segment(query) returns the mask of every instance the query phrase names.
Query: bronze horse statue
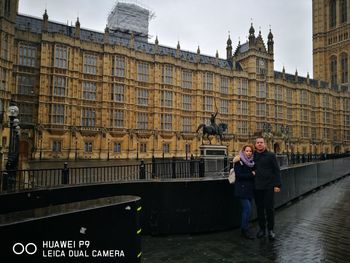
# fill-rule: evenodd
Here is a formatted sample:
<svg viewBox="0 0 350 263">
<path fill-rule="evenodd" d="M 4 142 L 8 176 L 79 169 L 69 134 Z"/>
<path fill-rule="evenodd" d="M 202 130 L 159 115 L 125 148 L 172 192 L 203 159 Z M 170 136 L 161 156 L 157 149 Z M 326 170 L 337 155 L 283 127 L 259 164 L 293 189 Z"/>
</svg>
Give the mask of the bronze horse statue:
<svg viewBox="0 0 350 263">
<path fill-rule="evenodd" d="M 198 127 L 196 132 L 198 133 L 201 128 L 203 133 L 202 137 L 206 136 L 210 143 L 211 145 L 211 141 L 209 137 L 211 135 L 219 136 L 220 140 L 221 145 L 222 144 L 223 134 L 227 129 L 228 127 L 226 123 L 220 123 L 217 127 L 217 129 L 211 125 L 201 124 Z"/>
</svg>

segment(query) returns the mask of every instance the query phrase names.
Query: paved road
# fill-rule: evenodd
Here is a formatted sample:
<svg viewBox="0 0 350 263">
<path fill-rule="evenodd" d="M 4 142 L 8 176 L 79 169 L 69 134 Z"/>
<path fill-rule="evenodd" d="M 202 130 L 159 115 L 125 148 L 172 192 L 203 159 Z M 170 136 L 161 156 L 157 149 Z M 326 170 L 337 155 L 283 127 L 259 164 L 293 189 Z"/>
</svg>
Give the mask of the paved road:
<svg viewBox="0 0 350 263">
<path fill-rule="evenodd" d="M 267 239 L 246 240 L 241 238 L 239 229 L 218 233 L 194 235 L 183 235 L 159 237 L 144 236 L 142 240 L 143 254 L 143 263 L 168 263 L 173 262 L 190 263 L 247 262 L 251 263 L 278 262 L 298 263 L 311 262 L 332 262 L 341 263 L 350 262 L 350 175 L 344 179 L 323 188 L 286 207 L 280 208 L 276 214 L 276 229 L 277 238 L 274 242 Z"/>
</svg>

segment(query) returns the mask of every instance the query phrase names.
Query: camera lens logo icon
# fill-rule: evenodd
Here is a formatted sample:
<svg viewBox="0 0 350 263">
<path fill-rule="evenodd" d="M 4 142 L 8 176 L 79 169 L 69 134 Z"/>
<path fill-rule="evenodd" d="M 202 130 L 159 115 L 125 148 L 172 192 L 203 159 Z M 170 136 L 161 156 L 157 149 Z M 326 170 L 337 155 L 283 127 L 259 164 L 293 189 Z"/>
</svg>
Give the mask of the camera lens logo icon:
<svg viewBox="0 0 350 263">
<path fill-rule="evenodd" d="M 23 254 L 24 252 L 29 255 L 31 255 L 35 254 L 37 250 L 37 246 L 33 243 L 29 243 L 25 245 L 21 243 L 15 243 L 12 248 L 14 253 L 14 254 L 19 255 Z"/>
</svg>

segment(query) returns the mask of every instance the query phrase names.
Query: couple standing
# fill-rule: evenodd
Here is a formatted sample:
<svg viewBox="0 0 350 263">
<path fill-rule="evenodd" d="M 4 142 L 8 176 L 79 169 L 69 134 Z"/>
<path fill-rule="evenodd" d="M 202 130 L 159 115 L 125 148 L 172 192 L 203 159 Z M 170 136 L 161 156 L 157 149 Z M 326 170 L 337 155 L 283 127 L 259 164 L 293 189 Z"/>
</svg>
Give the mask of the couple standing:
<svg viewBox="0 0 350 263">
<path fill-rule="evenodd" d="M 240 151 L 239 158 L 235 156 L 234 163 L 234 169 L 236 177 L 235 186 L 235 194 L 240 200 L 242 209 L 241 222 L 241 228 L 243 236 L 249 239 L 254 239 L 255 235 L 249 230 L 249 219 L 251 214 L 252 202 L 252 198 L 255 198 L 259 226 L 260 228 L 256 235 L 257 238 L 265 237 L 267 233 L 270 240 L 275 239 L 275 234 L 273 230 L 274 226 L 274 192 L 280 192 L 281 182 L 280 171 L 275 154 L 266 150 L 264 138 L 260 137 L 255 140 L 255 153 L 253 147 L 254 146 L 247 145 Z"/>
</svg>

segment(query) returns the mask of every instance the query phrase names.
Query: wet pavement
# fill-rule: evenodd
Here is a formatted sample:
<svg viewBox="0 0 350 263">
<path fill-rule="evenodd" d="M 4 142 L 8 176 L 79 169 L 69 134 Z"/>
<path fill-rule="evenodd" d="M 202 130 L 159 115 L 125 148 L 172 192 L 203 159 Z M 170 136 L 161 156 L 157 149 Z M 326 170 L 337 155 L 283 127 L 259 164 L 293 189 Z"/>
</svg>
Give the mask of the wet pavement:
<svg viewBox="0 0 350 263">
<path fill-rule="evenodd" d="M 229 231 L 203 234 L 166 236 L 161 237 L 143 236 L 142 241 L 142 248 L 143 252 L 142 263 L 168 263 L 173 262 L 190 263 L 247 262 L 251 263 L 278 262 L 332 262 L 341 263 L 350 262 L 350 176 L 349 176 L 325 187 L 302 198 L 288 206 L 284 206 L 276 211 L 276 241 L 270 241 L 266 238 L 251 240 L 243 239 L 240 235 L 240 230 L 236 229 Z M 256 228 L 256 222 L 253 222 L 253 227 Z"/>
</svg>

